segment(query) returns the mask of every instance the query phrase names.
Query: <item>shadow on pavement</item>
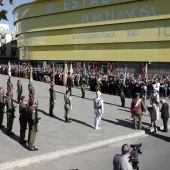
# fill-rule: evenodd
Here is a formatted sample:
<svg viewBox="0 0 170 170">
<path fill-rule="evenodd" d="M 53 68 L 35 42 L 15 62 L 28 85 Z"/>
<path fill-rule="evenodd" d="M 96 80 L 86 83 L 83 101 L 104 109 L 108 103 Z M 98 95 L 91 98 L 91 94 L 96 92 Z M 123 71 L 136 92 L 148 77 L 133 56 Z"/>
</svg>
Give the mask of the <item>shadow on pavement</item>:
<svg viewBox="0 0 170 170">
<path fill-rule="evenodd" d="M 80 96 L 74 95 L 70 95 L 78 98 L 79 98 L 93 101 L 93 99 L 87 98 L 85 98 L 87 97 L 83 98 Z M 119 107 L 123 107 L 120 105 L 119 105 L 107 102 L 104 102 L 104 104 L 111 105 Z M 54 91 L 61 94 L 65 94 L 65 93 L 57 91 Z M 131 107 L 125 107 L 123 108 L 128 108 L 129 109 Z"/>
<path fill-rule="evenodd" d="M 116 120 L 118 121 L 113 121 L 108 119 L 102 118 L 103 121 L 108 122 L 113 124 L 122 126 L 127 127 L 133 129 L 133 123 L 132 123 L 128 121 L 117 119 Z"/>
<path fill-rule="evenodd" d="M 83 125 L 94 129 L 94 127 L 82 121 L 71 118 L 72 121 Z"/>
<path fill-rule="evenodd" d="M 43 114 L 50 117 L 48 113 L 43 110 L 39 109 L 37 109 L 37 111 L 42 113 Z M 56 116 L 52 116 L 51 118 L 54 118 L 60 121 L 64 122 L 64 120 Z"/>
<path fill-rule="evenodd" d="M 125 120 L 115 119 L 119 121 L 117 122 L 110 120 L 102 118 L 102 120 L 110 123 L 122 126 L 133 129 L 133 120 L 130 120 L 128 119 Z M 151 130 L 145 127 L 142 127 L 142 130 L 145 130 L 145 133 L 148 135 L 161 139 L 167 142 L 170 142 L 170 137 L 166 136 L 160 134 L 161 131 L 157 131 L 159 132 L 155 134 L 155 133 L 149 131 Z M 148 128 L 150 125 L 150 124 L 145 122 L 142 122 L 142 124 L 149 125 Z M 127 120 L 129 121 L 126 121 Z"/>
<path fill-rule="evenodd" d="M 26 144 L 22 144 L 22 146 L 19 142 L 20 140 L 19 136 L 14 133 L 15 134 L 8 137 L 10 138 L 17 142 L 23 147 L 26 149 L 28 149 L 28 146 Z M 6 136 L 6 128 L 2 128 L 4 129 L 0 129 Z"/>
<path fill-rule="evenodd" d="M 130 113 L 130 111 L 128 110 L 122 109 L 118 109 L 118 110 Z"/>
</svg>

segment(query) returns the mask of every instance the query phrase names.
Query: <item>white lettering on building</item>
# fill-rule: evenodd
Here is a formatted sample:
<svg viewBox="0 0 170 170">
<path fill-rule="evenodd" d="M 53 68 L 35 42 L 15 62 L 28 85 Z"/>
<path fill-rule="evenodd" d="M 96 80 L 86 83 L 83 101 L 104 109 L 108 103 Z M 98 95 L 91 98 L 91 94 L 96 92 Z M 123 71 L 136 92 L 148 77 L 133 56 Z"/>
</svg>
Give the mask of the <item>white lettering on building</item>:
<svg viewBox="0 0 170 170">
<path fill-rule="evenodd" d="M 151 16 L 155 16 L 156 14 L 154 7 L 155 6 L 149 6 L 151 7 L 145 6 L 139 6 L 132 8 L 128 10 L 126 9 L 121 10 L 117 11 L 113 10 L 109 10 L 100 12 L 89 13 L 85 14 L 87 13 L 82 14 L 82 23 L 95 22 L 103 21 L 114 20 L 124 19 L 133 18 L 137 18 Z"/>
</svg>

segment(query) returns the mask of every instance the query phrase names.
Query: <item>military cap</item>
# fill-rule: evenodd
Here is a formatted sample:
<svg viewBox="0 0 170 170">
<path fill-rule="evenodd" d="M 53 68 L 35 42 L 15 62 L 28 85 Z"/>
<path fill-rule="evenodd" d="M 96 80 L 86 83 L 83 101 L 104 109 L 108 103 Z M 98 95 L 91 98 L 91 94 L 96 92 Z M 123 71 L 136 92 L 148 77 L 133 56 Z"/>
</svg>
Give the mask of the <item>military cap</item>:
<svg viewBox="0 0 170 170">
<path fill-rule="evenodd" d="M 33 104 L 34 102 L 34 98 L 30 98 L 29 101 L 30 104 Z"/>
<path fill-rule="evenodd" d="M 10 96 L 11 94 L 10 90 L 9 92 L 8 90 L 6 93 L 7 96 Z"/>
<path fill-rule="evenodd" d="M 20 99 L 22 102 L 25 98 L 25 96 L 21 96 Z"/>
</svg>

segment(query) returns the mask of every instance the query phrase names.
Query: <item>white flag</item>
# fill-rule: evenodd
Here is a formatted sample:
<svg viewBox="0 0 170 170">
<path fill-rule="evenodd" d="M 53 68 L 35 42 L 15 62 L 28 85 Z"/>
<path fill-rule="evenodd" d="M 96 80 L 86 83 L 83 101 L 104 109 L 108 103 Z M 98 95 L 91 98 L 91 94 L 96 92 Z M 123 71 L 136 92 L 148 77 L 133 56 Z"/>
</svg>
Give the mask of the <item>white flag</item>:
<svg viewBox="0 0 170 170">
<path fill-rule="evenodd" d="M 10 60 L 8 63 L 8 76 L 11 77 L 11 71 Z"/>
</svg>

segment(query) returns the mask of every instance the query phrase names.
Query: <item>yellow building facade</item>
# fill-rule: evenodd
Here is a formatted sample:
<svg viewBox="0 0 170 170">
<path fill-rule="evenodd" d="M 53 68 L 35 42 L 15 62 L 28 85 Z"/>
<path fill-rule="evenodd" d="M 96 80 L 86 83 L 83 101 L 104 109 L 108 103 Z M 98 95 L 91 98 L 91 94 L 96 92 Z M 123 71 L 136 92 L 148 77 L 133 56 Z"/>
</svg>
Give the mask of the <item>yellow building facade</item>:
<svg viewBox="0 0 170 170">
<path fill-rule="evenodd" d="M 35 0 L 32 2 L 16 7 L 13 12 L 15 17 L 15 23 L 17 31 L 18 46 L 19 48 L 21 60 L 49 60 L 100 61 L 112 61 L 147 62 L 151 61 L 156 62 L 170 62 L 170 0 Z"/>
</svg>

